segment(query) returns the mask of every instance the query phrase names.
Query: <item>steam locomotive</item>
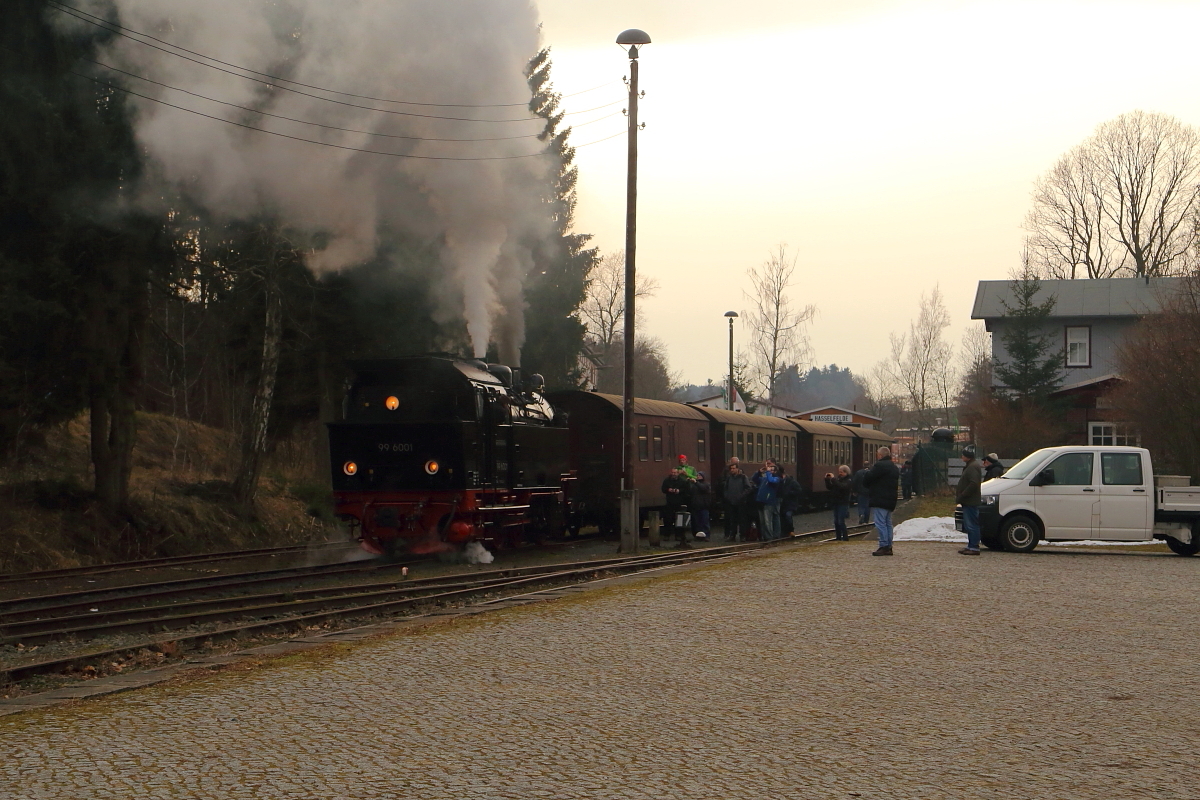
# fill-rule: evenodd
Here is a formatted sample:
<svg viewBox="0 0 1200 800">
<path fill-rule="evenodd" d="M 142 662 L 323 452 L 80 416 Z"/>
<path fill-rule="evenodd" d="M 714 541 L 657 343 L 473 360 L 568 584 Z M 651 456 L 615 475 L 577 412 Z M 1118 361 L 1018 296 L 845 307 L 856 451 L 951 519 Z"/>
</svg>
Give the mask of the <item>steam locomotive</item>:
<svg viewBox="0 0 1200 800">
<path fill-rule="evenodd" d="M 623 458 L 622 402 L 618 396 L 577 390 L 545 395 L 541 375 L 523 376 L 506 366 L 438 355 L 350 363 L 355 376 L 344 401 L 343 421 L 328 424 L 335 512 L 353 528 L 366 551 L 378 554 L 434 552 L 478 540 L 499 547 L 540 540 L 591 525 L 615 533 L 619 517 L 617 502 Z M 660 484 L 679 454 L 714 480 L 733 457 L 755 464 L 771 457 L 798 479 L 809 508 L 823 507 L 828 499 L 823 477 L 843 463 L 855 469 L 872 461 L 877 447 L 894 443 L 892 437 L 875 430 L 802 419 L 788 419 L 637 398 L 634 407 L 637 438 L 633 479 L 642 513 L 665 505 Z"/>
<path fill-rule="evenodd" d="M 375 554 L 431 552 L 477 539 L 500 545 L 514 545 L 528 538 L 538 539 L 561 530 L 570 487 L 567 427 L 542 394 L 543 379 L 535 373 L 524 380 L 508 366 L 430 356 L 349 363 L 355 377 L 343 403 L 343 421 L 328 424 L 335 512 L 358 532 L 363 548 Z"/>
</svg>

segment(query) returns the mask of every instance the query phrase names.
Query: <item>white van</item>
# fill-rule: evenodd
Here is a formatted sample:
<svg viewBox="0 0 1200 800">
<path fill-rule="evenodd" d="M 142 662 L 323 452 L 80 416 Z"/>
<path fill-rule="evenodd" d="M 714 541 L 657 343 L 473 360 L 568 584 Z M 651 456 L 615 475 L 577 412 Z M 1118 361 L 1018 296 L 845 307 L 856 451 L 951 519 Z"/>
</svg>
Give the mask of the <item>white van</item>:
<svg viewBox="0 0 1200 800">
<path fill-rule="evenodd" d="M 1156 486 L 1149 450 L 1131 447 L 1066 446 L 1040 449 L 1015 465 L 1001 477 L 983 482 L 980 514 L 981 540 L 986 547 L 1017 552 L 1031 552 L 1040 540 L 1095 540 L 1140 542 L 1163 539 L 1176 554 L 1191 556 L 1200 551 L 1200 486 Z M 961 529 L 961 514 L 956 525 Z"/>
</svg>

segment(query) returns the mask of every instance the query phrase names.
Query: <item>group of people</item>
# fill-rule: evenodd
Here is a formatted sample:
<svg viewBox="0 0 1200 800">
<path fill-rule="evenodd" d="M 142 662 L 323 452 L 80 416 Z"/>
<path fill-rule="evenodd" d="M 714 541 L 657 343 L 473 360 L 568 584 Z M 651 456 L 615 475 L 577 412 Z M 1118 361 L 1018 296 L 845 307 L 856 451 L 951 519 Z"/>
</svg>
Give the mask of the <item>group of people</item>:
<svg viewBox="0 0 1200 800">
<path fill-rule="evenodd" d="M 773 459 L 767 458 L 758 469 L 749 475 L 743 471 L 740 459 L 734 456 L 722 478 L 719 492 L 725 515 L 725 538 L 729 543 L 748 539 L 752 525 L 756 526 L 762 541 L 778 540 L 793 531 L 792 515 L 802 506 L 803 490 L 794 477 L 787 474 L 783 466 Z"/>
<path fill-rule="evenodd" d="M 975 459 L 976 451 L 974 445 L 968 445 L 961 450 L 961 457 L 964 463 L 963 471 L 956 486 L 956 502 L 962 510 L 963 528 L 967 535 L 968 541 L 966 547 L 957 551 L 964 555 L 980 555 L 981 536 L 979 514 L 982 503 L 981 488 L 982 482 L 1002 476 L 1005 468 L 995 453 L 985 455 L 981 462 Z"/>
<path fill-rule="evenodd" d="M 873 556 L 892 556 L 892 513 L 896 507 L 898 491 L 901 481 L 901 471 L 893 462 L 890 447 L 880 447 L 877 451 L 877 459 L 869 468 L 865 467 L 852 476 L 850 468 L 845 465 L 839 466 L 837 474 L 829 473 L 825 474 L 825 485 L 830 492 L 834 513 L 835 539 L 840 540 L 849 540 L 847 521 L 852 500 L 857 502 L 860 525 L 867 523 L 869 513 L 879 534 L 879 545 Z"/>
<path fill-rule="evenodd" d="M 715 493 L 725 517 L 725 541 L 734 542 L 749 539 L 751 527 L 756 527 L 762 540 L 770 542 L 792 532 L 792 515 L 802 505 L 803 493 L 800 484 L 773 459 L 768 459 L 755 471 L 749 474 L 743 472 L 740 459 L 734 457 L 715 487 Z M 679 455 L 679 463 L 663 481 L 662 490 L 666 500 L 665 536 L 678 536 L 680 545 L 686 544 L 687 529 L 697 538 L 706 538 L 710 532 L 710 515 L 714 492 L 704 474 L 688 464 L 686 455 Z M 680 524 L 684 510 L 690 514 L 690 524 Z"/>
</svg>

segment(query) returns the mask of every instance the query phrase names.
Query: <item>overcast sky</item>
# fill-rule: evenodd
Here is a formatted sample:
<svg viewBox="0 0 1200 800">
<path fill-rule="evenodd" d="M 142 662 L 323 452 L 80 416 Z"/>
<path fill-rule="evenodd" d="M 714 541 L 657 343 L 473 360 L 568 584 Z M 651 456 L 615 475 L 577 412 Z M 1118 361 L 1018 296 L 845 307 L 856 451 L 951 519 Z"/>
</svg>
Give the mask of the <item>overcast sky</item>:
<svg viewBox="0 0 1200 800">
<path fill-rule="evenodd" d="M 627 72 L 627 58 L 613 40 L 625 28 L 643 28 L 654 41 L 643 51 L 639 185 L 638 268 L 662 286 L 656 297 L 645 301 L 645 332 L 666 342 L 672 365 L 687 382 L 724 379 L 727 349 L 726 311 L 745 309 L 746 271 L 783 241 L 799 259 L 794 301 L 819 307 L 810 334 L 816 364 L 836 363 L 863 373 L 888 353 L 888 333 L 907 329 L 922 293 L 940 285 L 954 323 L 947 337 L 957 343 L 967 325 L 977 280 L 1005 278 L 1018 263 L 1033 182 L 1062 154 L 1107 120 L 1134 108 L 1170 114 L 1189 124 L 1200 124 L 1200 76 L 1195 59 L 1200 3 L 1193 0 L 837 0 L 538 0 L 558 90 L 568 94 L 618 79 Z M 580 149 L 578 230 L 592 233 L 604 253 L 624 247 L 626 150 L 623 137 Z M 567 111 L 584 111 L 624 97 L 620 83 L 565 99 Z M 572 142 L 583 145 L 622 130 L 623 116 L 577 128 Z M 577 124 L 621 109 L 571 115 Z"/>
</svg>

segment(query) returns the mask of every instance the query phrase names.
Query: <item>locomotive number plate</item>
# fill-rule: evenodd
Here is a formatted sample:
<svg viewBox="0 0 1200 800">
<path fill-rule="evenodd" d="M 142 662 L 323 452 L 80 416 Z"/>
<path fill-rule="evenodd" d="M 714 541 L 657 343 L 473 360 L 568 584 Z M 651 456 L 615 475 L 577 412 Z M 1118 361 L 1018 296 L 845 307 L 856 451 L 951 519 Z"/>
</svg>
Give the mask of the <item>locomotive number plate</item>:
<svg viewBox="0 0 1200 800">
<path fill-rule="evenodd" d="M 410 443 L 384 443 L 379 443 L 378 448 L 380 452 L 413 452 L 413 445 Z"/>
</svg>

